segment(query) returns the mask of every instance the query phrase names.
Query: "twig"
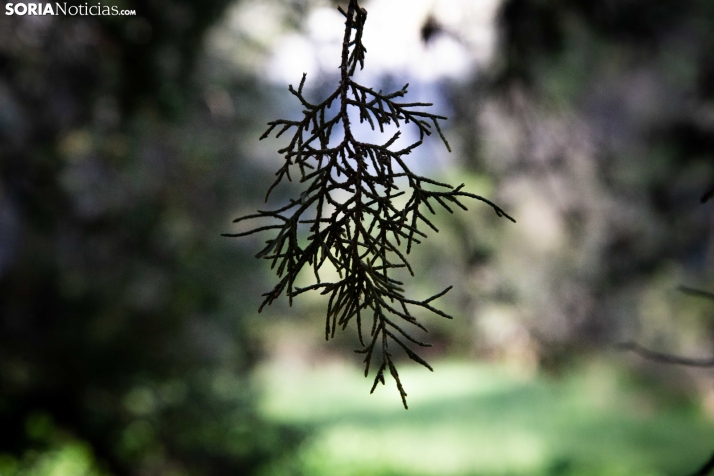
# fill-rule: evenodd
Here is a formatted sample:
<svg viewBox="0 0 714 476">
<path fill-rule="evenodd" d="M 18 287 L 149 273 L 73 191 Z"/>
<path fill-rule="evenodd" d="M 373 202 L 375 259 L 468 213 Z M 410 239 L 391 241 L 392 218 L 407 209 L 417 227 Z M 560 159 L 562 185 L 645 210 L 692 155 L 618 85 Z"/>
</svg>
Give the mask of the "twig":
<svg viewBox="0 0 714 476">
<path fill-rule="evenodd" d="M 708 367 L 714 367 L 714 358 L 691 358 L 653 351 L 637 344 L 633 342 L 627 342 L 616 345 L 619 349 L 630 351 L 635 353 L 646 359 L 666 364 L 705 368 Z"/>
</svg>

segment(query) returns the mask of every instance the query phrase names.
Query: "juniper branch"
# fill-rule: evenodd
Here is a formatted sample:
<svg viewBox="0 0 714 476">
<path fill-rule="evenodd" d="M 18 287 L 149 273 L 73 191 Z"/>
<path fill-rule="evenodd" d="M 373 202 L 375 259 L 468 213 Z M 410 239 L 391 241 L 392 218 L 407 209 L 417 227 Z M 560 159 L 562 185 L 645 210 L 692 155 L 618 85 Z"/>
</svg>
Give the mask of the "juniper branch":
<svg viewBox="0 0 714 476">
<path fill-rule="evenodd" d="M 453 214 L 450 205 L 466 209 L 462 201 L 467 198 L 479 200 L 490 206 L 498 215 L 514 221 L 505 211 L 486 198 L 463 191 L 464 184 L 455 187 L 416 174 L 407 166 L 406 159 L 435 130 L 447 149 L 452 151 L 438 123 L 446 118 L 424 110 L 430 103 L 399 101 L 408 94 L 408 84 L 395 92 L 385 93 L 363 86 L 352 79 L 357 67 L 363 68 L 366 51 L 361 38 L 368 13 L 354 0 L 350 0 L 346 11 L 338 8 L 345 18 L 345 31 L 342 46 L 339 85 L 321 103 L 313 104 L 303 94 L 305 74 L 296 90 L 291 84 L 288 89 L 304 107 L 301 120 L 272 120 L 260 140 L 292 133 L 288 145 L 278 150 L 284 161 L 266 195 L 266 201 L 274 188 L 286 179 L 290 181 L 296 176 L 305 186 L 300 196 L 279 209 L 264 211 L 238 218 L 234 222 L 269 217 L 278 223 L 224 236 L 239 237 L 265 231 L 275 233 L 256 256 L 270 261 L 279 279 L 274 288 L 265 294 L 259 312 L 285 293 L 291 305 L 294 297 L 309 291 L 317 291 L 328 297 L 325 325 L 326 340 L 334 337 L 337 327 L 344 329 L 355 320 L 361 349 L 355 351 L 364 355 L 366 377 L 373 359 L 381 359 L 372 389 L 379 383 L 385 383 L 384 374 L 387 369 L 395 381 L 405 408 L 406 394 L 389 349 L 390 341 L 402 349 L 410 359 L 433 371 L 431 366 L 409 346 L 429 347 L 411 335 L 411 326 L 427 331 L 413 314 L 413 309 L 422 309 L 446 318 L 453 317 L 431 304 L 449 291 L 451 286 L 424 301 L 407 298 L 401 282 L 390 276 L 397 269 L 404 268 L 415 275 L 407 257 L 414 245 L 427 236 L 423 228 L 439 231 L 424 213 L 425 209 L 434 215 L 436 204 Z M 386 125 L 413 125 L 420 139 L 399 151 L 391 148 L 400 136 L 399 130 L 383 144 L 362 142 L 355 138 L 348 113 L 350 108 L 358 109 L 360 121 L 384 133 Z M 306 268 L 311 269 L 318 283 L 301 288 L 294 285 L 298 276 Z M 337 270 L 340 280 L 322 283 L 320 272 L 327 261 Z M 330 139 L 337 127 L 343 131 L 343 141 L 330 148 Z M 298 234 L 299 224 L 308 225 L 307 236 L 301 240 Z M 407 199 L 406 206 L 397 207 L 393 200 L 403 196 Z M 336 100 L 340 106 L 330 118 L 331 106 Z M 367 328 L 365 317 L 372 315 L 372 325 Z"/>
</svg>

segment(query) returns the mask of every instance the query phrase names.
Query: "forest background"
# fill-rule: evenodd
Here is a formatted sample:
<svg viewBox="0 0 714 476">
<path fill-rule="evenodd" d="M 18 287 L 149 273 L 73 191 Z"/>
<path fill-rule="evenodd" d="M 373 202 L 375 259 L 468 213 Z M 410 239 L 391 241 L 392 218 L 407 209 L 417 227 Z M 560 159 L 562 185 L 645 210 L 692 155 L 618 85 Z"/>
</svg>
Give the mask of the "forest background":
<svg viewBox="0 0 714 476">
<path fill-rule="evenodd" d="M 661 352 L 704 358 L 714 356 L 713 301 L 695 290 L 713 289 L 714 244 L 705 194 L 714 186 L 714 4 L 706 0 L 599 0 L 375 0 L 363 4 L 369 13 L 364 40 L 368 52 L 360 81 L 387 90 L 410 83 L 410 99 L 429 102 L 450 119 L 442 127 L 455 152 L 448 154 L 433 139 L 410 159 L 416 169 L 494 200 L 519 222 L 500 221 L 489 207 L 470 203 L 469 210 L 435 217 L 439 230 L 413 252 L 418 278 L 408 286 L 412 294 L 426 297 L 454 284 L 442 305 L 455 320 L 427 317 L 428 358 L 436 372 L 402 363 L 411 409 L 405 412 L 391 383 L 370 395 L 351 332 L 323 341 L 325 299 L 311 295 L 256 311 L 274 276 L 255 256 L 261 239 L 226 239 L 233 218 L 257 209 L 280 164 L 280 139 L 257 141 L 269 120 L 301 114 L 287 88 L 307 72 L 306 92 L 316 99 L 336 85 L 343 20 L 333 3 L 317 1 L 160 1 L 115 3 L 138 14 L 134 17 L 0 16 L 0 474 L 4 476 L 296 474 L 381 475 L 688 475 L 704 463 L 714 449 L 714 383 L 708 370 L 654 363 L 617 346 L 631 341 Z M 290 187 L 276 190 L 274 204 L 290 195 Z"/>
</svg>

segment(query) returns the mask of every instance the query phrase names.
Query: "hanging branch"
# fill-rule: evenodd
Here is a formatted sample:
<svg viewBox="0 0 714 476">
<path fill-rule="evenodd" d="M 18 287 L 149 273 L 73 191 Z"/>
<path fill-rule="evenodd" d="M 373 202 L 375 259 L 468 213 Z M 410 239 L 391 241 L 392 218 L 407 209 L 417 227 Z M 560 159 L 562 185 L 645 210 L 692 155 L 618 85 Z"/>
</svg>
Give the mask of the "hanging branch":
<svg viewBox="0 0 714 476">
<path fill-rule="evenodd" d="M 328 297 L 325 327 L 326 340 L 334 337 L 337 328 L 345 329 L 351 322 L 355 322 L 364 360 L 366 377 L 375 358 L 379 361 L 372 392 L 378 383 L 385 383 L 385 371 L 394 378 L 405 408 L 407 397 L 393 360 L 394 347 L 401 348 L 411 360 L 433 370 L 410 346 L 425 347 L 430 345 L 411 337 L 411 326 L 427 331 L 412 313 L 419 307 L 446 318 L 453 317 L 432 306 L 433 301 L 447 293 L 451 287 L 424 300 L 406 298 L 402 283 L 390 276 L 396 268 L 404 268 L 415 275 L 405 255 L 426 236 L 424 228 L 439 231 L 425 214 L 425 208 L 433 215 L 439 206 L 453 214 L 453 207 L 466 208 L 462 202 L 466 198 L 479 200 L 491 206 L 497 215 L 515 221 L 491 201 L 463 190 L 464 184 L 456 187 L 421 176 L 411 170 L 405 159 L 435 131 L 450 152 L 450 147 L 438 123 L 447 118 L 422 110 L 433 104 L 401 101 L 409 86 L 388 94 L 364 86 L 351 79 L 358 65 L 363 69 L 366 50 L 361 41 L 367 13 L 355 0 L 351 0 L 346 11 L 338 7 L 346 20 L 340 67 L 341 77 L 338 87 L 322 102 L 313 105 L 303 94 L 305 74 L 296 90 L 291 84 L 288 89 L 303 105 L 302 118 L 297 120 L 280 119 L 270 122 L 261 140 L 274 133 L 276 138 L 290 131 L 292 138 L 279 152 L 285 159 L 266 195 L 266 202 L 273 189 L 285 179 L 297 178 L 305 186 L 300 196 L 279 209 L 262 211 L 236 219 L 233 223 L 259 218 L 271 218 L 275 224 L 257 227 L 245 232 L 223 235 L 237 238 L 264 231 L 273 233 L 257 256 L 270 261 L 279 279 L 274 288 L 265 294 L 259 312 L 285 293 L 291 306 L 294 297 L 313 290 Z M 419 141 L 399 150 L 390 148 L 401 135 L 399 130 L 383 144 L 367 143 L 354 138 L 349 109 L 359 110 L 359 120 L 384 133 L 384 126 L 410 124 L 419 132 Z M 300 288 L 295 285 L 299 272 L 311 268 L 318 283 Z M 328 262 L 338 271 L 339 281 L 322 282 L 319 275 L 323 265 Z M 329 146 L 330 140 L 337 129 L 344 133 L 340 144 Z M 298 225 L 308 225 L 307 238 L 299 241 Z M 406 205 L 397 207 L 393 201 L 399 197 L 407 198 Z M 330 112 L 333 102 L 340 106 L 331 118 Z"/>
</svg>

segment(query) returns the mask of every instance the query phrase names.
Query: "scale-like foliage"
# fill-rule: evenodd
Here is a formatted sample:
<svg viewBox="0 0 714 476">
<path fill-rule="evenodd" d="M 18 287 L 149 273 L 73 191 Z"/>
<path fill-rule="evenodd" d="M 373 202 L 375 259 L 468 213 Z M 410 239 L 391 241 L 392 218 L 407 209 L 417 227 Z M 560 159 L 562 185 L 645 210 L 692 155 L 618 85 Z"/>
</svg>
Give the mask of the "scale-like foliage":
<svg viewBox="0 0 714 476">
<path fill-rule="evenodd" d="M 427 331 L 411 312 L 420 307 L 446 318 L 452 317 L 432 306 L 432 302 L 447 293 L 451 287 L 424 300 L 408 299 L 401 283 L 389 275 L 396 268 L 405 268 L 414 275 L 406 256 L 425 237 L 424 226 L 439 231 L 424 213 L 425 209 L 434 215 L 437 204 L 451 213 L 453 206 L 466 209 L 461 199 L 471 198 L 483 201 L 492 207 L 498 215 L 514 220 L 491 201 L 463 190 L 463 184 L 455 188 L 416 174 L 407 165 L 405 158 L 435 130 L 450 152 L 450 148 L 438 122 L 447 118 L 423 111 L 430 103 L 402 102 L 409 85 L 388 95 L 359 84 L 352 79 L 358 65 L 363 68 L 366 51 L 361 38 L 368 13 L 354 0 L 350 0 L 347 10 L 339 9 L 346 19 L 340 68 L 341 78 L 336 90 L 319 104 L 312 104 L 303 96 L 304 75 L 297 90 L 290 86 L 289 91 L 298 98 L 304 108 L 301 120 L 273 120 L 260 139 L 265 139 L 275 130 L 277 138 L 289 131 L 293 134 L 288 145 L 278 151 L 285 160 L 266 196 L 286 177 L 289 181 L 297 171 L 304 188 L 300 196 L 281 208 L 237 218 L 234 222 L 259 218 L 273 218 L 274 224 L 224 236 L 238 237 L 264 231 L 275 233 L 256 256 L 270 260 L 280 279 L 273 289 L 266 294 L 260 310 L 285 293 L 291 305 L 295 296 L 315 289 L 328 296 L 325 333 L 327 339 L 334 337 L 337 327 L 344 329 L 355 320 L 365 366 L 365 377 L 374 358 L 380 359 L 371 392 L 388 371 L 394 379 L 406 409 L 406 394 L 394 363 L 390 343 L 402 348 L 409 358 L 432 370 L 431 366 L 408 345 L 430 346 L 412 337 L 407 328 L 413 326 Z M 420 140 L 400 150 L 390 148 L 400 136 L 399 130 L 383 144 L 361 142 L 353 134 L 349 113 L 350 107 L 359 110 L 359 120 L 383 132 L 385 126 L 410 124 L 418 130 Z M 307 267 L 312 269 L 318 284 L 301 288 L 294 285 L 299 273 Z M 338 271 L 339 281 L 321 282 L 320 270 L 327 261 Z M 344 132 L 340 144 L 329 146 L 335 130 Z M 298 240 L 300 224 L 309 229 L 306 239 Z M 397 207 L 394 200 L 401 196 L 407 197 L 406 205 Z M 339 106 L 331 117 L 333 102 Z"/>
</svg>

